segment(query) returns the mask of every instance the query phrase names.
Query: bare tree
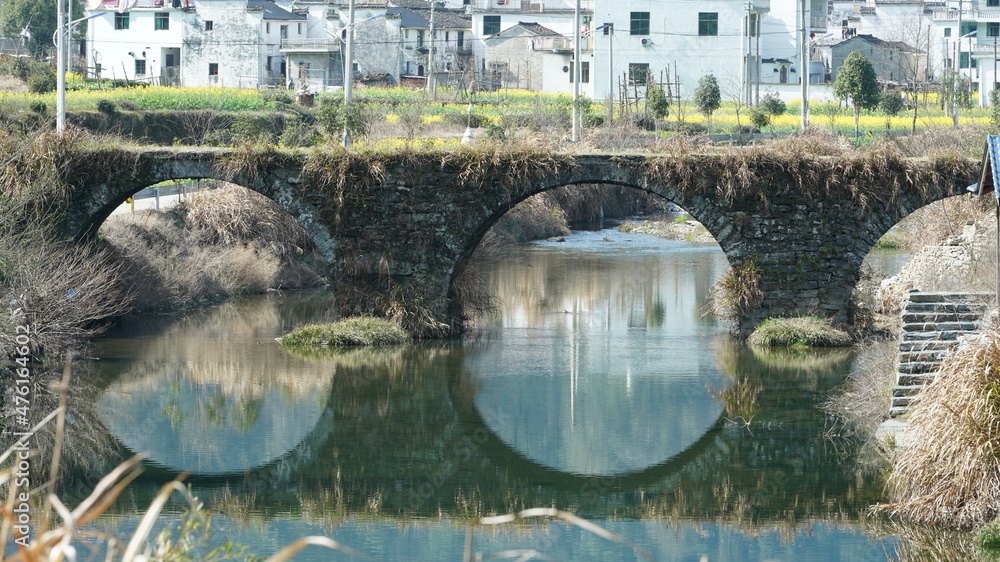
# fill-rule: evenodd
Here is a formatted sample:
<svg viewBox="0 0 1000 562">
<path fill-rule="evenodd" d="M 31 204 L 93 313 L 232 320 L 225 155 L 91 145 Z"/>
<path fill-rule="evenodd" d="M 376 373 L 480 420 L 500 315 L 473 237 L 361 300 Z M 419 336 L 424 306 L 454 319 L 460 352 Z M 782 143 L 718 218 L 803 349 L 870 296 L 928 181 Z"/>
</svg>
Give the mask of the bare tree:
<svg viewBox="0 0 1000 562">
<path fill-rule="evenodd" d="M 919 106 L 919 97 L 922 92 L 925 97 L 934 78 L 942 69 L 934 67 L 930 53 L 933 43 L 932 34 L 935 28 L 932 20 L 925 12 L 924 2 L 912 4 L 912 12 L 908 15 L 893 20 L 892 25 L 884 26 L 888 31 L 887 40 L 896 41 L 906 44 L 914 50 L 907 52 L 893 52 L 897 60 L 892 61 L 892 67 L 900 72 L 898 80 L 905 85 L 905 100 L 912 110 L 911 131 L 915 132 Z M 889 61 L 879 61 L 884 64 Z"/>
</svg>

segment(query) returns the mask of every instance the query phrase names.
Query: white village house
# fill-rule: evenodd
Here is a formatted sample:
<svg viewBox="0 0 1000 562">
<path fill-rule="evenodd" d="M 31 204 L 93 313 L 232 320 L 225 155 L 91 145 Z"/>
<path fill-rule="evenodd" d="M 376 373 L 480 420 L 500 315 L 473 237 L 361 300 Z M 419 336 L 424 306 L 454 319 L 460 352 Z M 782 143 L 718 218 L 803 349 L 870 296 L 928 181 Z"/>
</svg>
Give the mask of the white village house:
<svg viewBox="0 0 1000 562">
<path fill-rule="evenodd" d="M 93 66 L 95 74 L 105 78 L 121 78 L 187 86 L 255 87 L 283 83 L 286 67 L 280 46 L 282 39 L 306 36 L 307 18 L 305 13 L 287 10 L 267 0 L 104 0 L 92 12 L 108 12 L 90 20 L 88 66 Z"/>
</svg>

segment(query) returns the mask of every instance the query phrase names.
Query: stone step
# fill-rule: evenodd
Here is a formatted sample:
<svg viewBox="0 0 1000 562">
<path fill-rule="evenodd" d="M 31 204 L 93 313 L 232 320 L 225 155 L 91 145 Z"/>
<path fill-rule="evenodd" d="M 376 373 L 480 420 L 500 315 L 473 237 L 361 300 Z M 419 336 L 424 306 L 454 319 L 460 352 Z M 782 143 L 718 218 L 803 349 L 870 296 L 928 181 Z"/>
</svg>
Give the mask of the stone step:
<svg viewBox="0 0 1000 562">
<path fill-rule="evenodd" d="M 916 393 L 908 395 L 892 396 L 891 407 L 907 407 L 911 405 L 916 398 Z"/>
<path fill-rule="evenodd" d="M 989 309 L 990 305 L 986 303 L 907 303 L 904 307 L 904 313 L 984 313 Z"/>
<path fill-rule="evenodd" d="M 929 373 L 897 373 L 896 384 L 896 388 L 903 388 L 917 386 L 923 387 L 933 381 L 937 375 L 937 371 Z"/>
<path fill-rule="evenodd" d="M 955 340 L 947 341 L 941 340 L 930 339 L 926 340 L 902 341 L 898 348 L 900 353 L 913 352 L 942 351 L 947 351 L 955 348 L 958 342 Z"/>
<path fill-rule="evenodd" d="M 904 311 L 901 316 L 903 323 L 922 323 L 959 322 L 965 321 L 976 322 L 982 321 L 983 313 L 979 311 L 971 312 L 910 312 Z"/>
<path fill-rule="evenodd" d="M 949 349 L 936 349 L 934 350 L 921 350 L 900 352 L 898 358 L 900 364 L 911 362 L 934 362 L 939 364 L 942 358 L 947 355 Z"/>
<path fill-rule="evenodd" d="M 912 292 L 907 295 L 910 302 L 918 302 L 922 303 L 931 302 L 965 302 L 992 303 L 994 298 L 993 293 L 958 293 L 936 292 Z"/>
<path fill-rule="evenodd" d="M 899 373 L 906 374 L 923 374 L 936 372 L 939 368 L 941 362 L 918 362 L 910 362 L 900 363 L 898 370 Z"/>
<path fill-rule="evenodd" d="M 927 323 L 906 323 L 902 326 L 903 332 L 916 332 L 935 331 L 939 332 L 956 331 L 967 331 L 965 332 L 978 331 L 981 327 L 981 322 L 929 322 Z"/>
<path fill-rule="evenodd" d="M 896 398 L 903 397 L 913 397 L 925 386 L 921 384 L 919 385 L 895 386 L 892 390 L 893 402 Z"/>
<path fill-rule="evenodd" d="M 891 418 L 895 418 L 903 415 L 909 412 L 908 404 L 907 406 L 891 406 L 890 409 L 889 414 Z"/>
<path fill-rule="evenodd" d="M 951 330 L 953 331 L 926 331 L 904 332 L 902 338 L 902 342 L 937 341 L 948 341 L 955 345 L 960 337 L 968 335 L 966 331 Z"/>
</svg>

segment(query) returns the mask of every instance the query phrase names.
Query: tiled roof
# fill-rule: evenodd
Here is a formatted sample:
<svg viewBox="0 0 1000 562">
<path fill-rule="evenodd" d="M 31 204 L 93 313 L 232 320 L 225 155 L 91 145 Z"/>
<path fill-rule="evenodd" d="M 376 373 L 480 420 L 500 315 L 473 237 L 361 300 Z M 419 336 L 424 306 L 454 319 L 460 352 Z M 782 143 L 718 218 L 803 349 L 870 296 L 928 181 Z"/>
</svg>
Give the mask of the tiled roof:
<svg viewBox="0 0 1000 562">
<path fill-rule="evenodd" d="M 305 14 L 296 14 L 277 6 L 272 0 L 247 0 L 247 4 L 248 8 L 257 8 L 263 10 L 263 20 L 304 21 L 308 18 Z"/>
</svg>

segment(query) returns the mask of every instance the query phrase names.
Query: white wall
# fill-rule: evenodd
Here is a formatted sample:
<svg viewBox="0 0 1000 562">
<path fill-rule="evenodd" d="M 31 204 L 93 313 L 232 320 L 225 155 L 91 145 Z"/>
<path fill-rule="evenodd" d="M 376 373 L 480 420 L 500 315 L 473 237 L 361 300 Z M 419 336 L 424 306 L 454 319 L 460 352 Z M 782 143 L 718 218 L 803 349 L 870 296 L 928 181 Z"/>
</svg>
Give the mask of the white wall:
<svg viewBox="0 0 1000 562">
<path fill-rule="evenodd" d="M 115 12 L 111 11 L 90 21 L 92 32 L 88 32 L 88 37 L 92 37 L 93 41 L 89 50 L 87 65 L 93 67 L 97 61 L 101 66 L 103 78 L 125 78 L 132 80 L 160 76 L 165 63 L 161 56 L 163 48 L 182 48 L 183 21 L 186 14 L 179 9 L 167 8 L 135 10 L 129 12 L 129 30 L 115 30 Z M 169 17 L 168 30 L 154 30 L 155 13 L 167 13 Z M 136 60 L 146 60 L 146 74 L 139 76 L 135 74 Z"/>
<path fill-rule="evenodd" d="M 600 102 L 608 93 L 609 51 L 613 57 L 616 91 L 629 63 L 647 63 L 651 73 L 659 77 L 660 71 L 669 67 L 671 78 L 674 78 L 674 62 L 682 85 L 681 95 L 687 97 L 692 94 L 702 76 L 713 73 L 722 87 L 734 81 L 739 82 L 741 71 L 743 4 L 724 0 L 709 0 L 701 2 L 674 0 L 652 3 L 647 0 L 623 0 L 612 5 L 598 4 L 594 19 L 595 26 L 614 23 L 614 34 L 607 36 L 597 31 L 594 37 L 595 67 L 591 73 L 598 77 L 594 87 L 594 96 Z M 718 12 L 718 36 L 698 36 L 699 12 Z M 650 13 L 650 36 L 630 35 L 630 18 L 633 11 Z M 647 39 L 648 45 L 643 46 L 641 39 Z"/>
</svg>

